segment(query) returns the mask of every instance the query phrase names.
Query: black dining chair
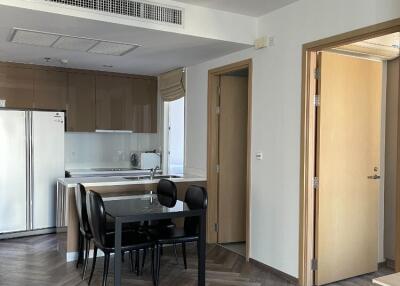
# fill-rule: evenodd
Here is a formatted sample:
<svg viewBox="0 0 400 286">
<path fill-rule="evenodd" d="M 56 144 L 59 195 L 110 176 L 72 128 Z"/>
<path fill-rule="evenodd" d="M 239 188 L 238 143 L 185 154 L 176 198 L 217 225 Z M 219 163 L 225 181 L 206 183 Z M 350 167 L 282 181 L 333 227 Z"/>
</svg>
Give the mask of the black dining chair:
<svg viewBox="0 0 400 286">
<path fill-rule="evenodd" d="M 183 228 L 178 228 L 164 229 L 164 231 L 155 230 L 151 230 L 150 234 L 153 235 L 157 245 L 156 262 L 156 284 L 158 285 L 160 268 L 161 254 L 160 250 L 164 244 L 182 244 L 182 251 L 185 269 L 187 269 L 186 248 L 186 243 L 193 242 L 197 242 L 197 248 L 199 245 L 200 221 L 200 217 L 185 217 Z M 208 195 L 204 187 L 191 185 L 187 190 L 185 196 L 185 202 L 191 210 L 203 209 L 207 209 L 208 201 Z"/>
<path fill-rule="evenodd" d="M 157 198 L 160 204 L 164 206 L 169 208 L 174 207 L 177 201 L 177 189 L 176 184 L 172 181 L 165 179 L 160 179 L 157 185 L 157 191 L 156 189 Z M 162 220 L 151 221 L 149 227 L 148 225 L 148 230 L 159 232 L 164 232 L 170 229 L 174 229 L 177 225 L 170 219 L 164 219 Z M 142 262 L 142 270 L 145 263 L 146 252 L 144 251 Z M 176 245 L 173 245 L 175 254 L 176 260 L 178 260 L 178 256 L 177 252 Z M 162 245 L 160 250 L 162 256 L 163 250 Z"/>
<path fill-rule="evenodd" d="M 160 204 L 169 208 L 174 207 L 176 203 L 177 199 L 177 188 L 175 183 L 169 180 L 166 179 L 162 179 L 158 182 L 157 187 L 157 197 Z M 175 228 L 176 224 L 170 219 L 162 219 L 164 220 L 152 221 L 151 226 L 161 229 Z"/>
<path fill-rule="evenodd" d="M 91 239 L 93 238 L 91 230 L 89 224 L 87 215 L 86 200 L 86 192 L 85 187 L 80 183 L 75 190 L 75 198 L 78 217 L 79 221 L 78 246 L 78 259 L 76 265 L 77 269 L 83 262 L 82 279 L 84 280 L 87 268 L 90 246 Z"/>
<path fill-rule="evenodd" d="M 86 275 L 88 263 L 91 244 L 93 237 L 88 221 L 86 199 L 86 191 L 85 187 L 81 183 L 75 190 L 75 195 L 76 205 L 79 223 L 78 242 L 78 259 L 76 265 L 77 269 L 81 263 L 82 265 L 83 263 L 82 278 L 84 280 Z M 132 223 L 124 226 L 123 231 L 130 231 L 135 230 L 140 227 L 140 223 Z M 137 253 L 135 266 L 133 266 L 133 254 L 134 253 L 130 252 L 130 259 L 132 272 L 135 269 L 139 270 L 138 254 Z M 114 234 L 114 225 L 113 221 L 107 220 L 106 229 L 107 233 Z"/>
<path fill-rule="evenodd" d="M 89 190 L 86 195 L 86 199 L 88 219 L 90 228 L 93 235 L 94 249 L 93 261 L 89 281 L 89 286 L 91 284 L 96 263 L 97 253 L 98 249 L 102 250 L 105 256 L 104 261 L 104 267 L 102 285 L 105 286 L 107 281 L 110 257 L 112 253 L 115 253 L 115 247 L 114 234 L 108 233 L 106 229 L 107 221 L 104 203 L 101 197 L 98 193 Z M 126 231 L 122 232 L 122 247 L 121 249 L 122 253 L 127 252 L 138 251 L 151 248 L 152 260 L 151 264 L 153 283 L 155 285 L 154 256 L 154 251 L 155 245 L 154 241 L 150 239 L 148 235 L 145 233 L 133 230 L 131 231 Z"/>
</svg>

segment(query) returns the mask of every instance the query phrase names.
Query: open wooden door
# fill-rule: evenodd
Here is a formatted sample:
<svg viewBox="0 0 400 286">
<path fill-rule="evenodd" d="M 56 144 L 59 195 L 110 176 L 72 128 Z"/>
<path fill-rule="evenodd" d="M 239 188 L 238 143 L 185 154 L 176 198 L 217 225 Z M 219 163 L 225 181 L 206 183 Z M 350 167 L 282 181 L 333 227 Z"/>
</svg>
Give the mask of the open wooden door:
<svg viewBox="0 0 400 286">
<path fill-rule="evenodd" d="M 320 67 L 320 78 L 319 82 L 320 104 L 318 111 L 316 175 L 319 179 L 319 186 L 316 192 L 315 258 L 317 259 L 317 269 L 315 273 L 315 285 L 322 285 L 371 272 L 377 271 L 378 249 L 378 215 L 380 156 L 381 99 L 382 89 L 382 63 L 374 61 L 331 53 L 322 52 L 319 59 Z"/>
<path fill-rule="evenodd" d="M 246 240 L 246 187 L 247 157 L 247 137 L 248 85 L 248 77 L 232 76 L 220 76 L 220 106 L 219 129 L 219 179 L 218 212 L 218 243 L 223 243 L 242 242 Z"/>
</svg>

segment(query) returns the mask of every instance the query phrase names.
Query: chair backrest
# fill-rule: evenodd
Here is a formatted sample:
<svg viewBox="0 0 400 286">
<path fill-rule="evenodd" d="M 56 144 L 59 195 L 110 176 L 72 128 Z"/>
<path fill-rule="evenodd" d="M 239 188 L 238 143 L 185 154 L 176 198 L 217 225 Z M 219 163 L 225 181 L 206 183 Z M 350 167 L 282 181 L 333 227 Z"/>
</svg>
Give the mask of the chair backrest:
<svg viewBox="0 0 400 286">
<path fill-rule="evenodd" d="M 207 209 L 208 203 L 208 197 L 207 192 L 205 188 L 200 186 L 190 185 L 186 192 L 185 198 L 185 202 L 191 210 L 203 209 Z M 200 222 L 199 217 L 186 217 L 184 223 L 184 228 L 187 233 L 195 234 L 199 234 L 199 224 Z"/>
<path fill-rule="evenodd" d="M 75 198 L 77 211 L 78 215 L 79 223 L 80 230 L 87 234 L 91 234 L 90 226 L 89 225 L 87 213 L 86 198 L 86 192 L 85 187 L 81 184 L 80 183 L 76 189 L 75 187 Z"/>
<path fill-rule="evenodd" d="M 177 197 L 177 188 L 174 182 L 165 179 L 161 179 L 158 184 L 157 187 L 157 196 L 159 201 L 162 205 L 171 208 L 169 207 L 173 207 L 176 205 Z"/>
<path fill-rule="evenodd" d="M 106 214 L 104 204 L 102 199 L 100 195 L 93 191 L 87 191 L 86 198 L 88 218 L 89 223 L 93 238 L 97 244 L 104 247 L 106 244 Z"/>
</svg>

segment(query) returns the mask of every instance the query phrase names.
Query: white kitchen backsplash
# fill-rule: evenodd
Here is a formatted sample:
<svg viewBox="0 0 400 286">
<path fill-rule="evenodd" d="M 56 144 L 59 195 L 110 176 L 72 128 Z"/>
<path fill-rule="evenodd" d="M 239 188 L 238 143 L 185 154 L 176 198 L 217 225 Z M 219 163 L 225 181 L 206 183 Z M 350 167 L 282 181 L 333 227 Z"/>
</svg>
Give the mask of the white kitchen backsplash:
<svg viewBox="0 0 400 286">
<path fill-rule="evenodd" d="M 65 134 L 65 160 L 66 170 L 77 169 L 81 169 L 101 167 L 130 167 L 130 153 L 137 151 L 148 151 L 156 149 L 157 151 L 161 150 L 160 138 L 158 134 L 134 134 L 112 133 L 79 133 L 69 132 Z"/>
</svg>

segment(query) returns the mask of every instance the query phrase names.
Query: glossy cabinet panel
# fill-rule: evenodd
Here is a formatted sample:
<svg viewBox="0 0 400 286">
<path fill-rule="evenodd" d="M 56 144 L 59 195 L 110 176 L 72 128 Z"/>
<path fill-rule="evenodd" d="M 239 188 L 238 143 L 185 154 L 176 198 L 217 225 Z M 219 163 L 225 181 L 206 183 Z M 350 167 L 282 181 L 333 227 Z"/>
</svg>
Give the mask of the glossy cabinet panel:
<svg viewBox="0 0 400 286">
<path fill-rule="evenodd" d="M 134 79 L 133 84 L 132 111 L 132 128 L 135 133 L 157 133 L 157 79 L 155 78 L 153 79 Z"/>
<path fill-rule="evenodd" d="M 34 71 L 34 107 L 38 109 L 55 110 L 66 110 L 67 97 L 68 81 L 67 73 L 66 72 L 50 70 L 38 70 L 40 69 Z"/>
<path fill-rule="evenodd" d="M 94 132 L 96 128 L 96 114 L 95 116 L 96 108 L 96 93 L 95 74 L 75 73 L 69 73 L 68 76 L 67 120 L 67 131 L 74 132 Z"/>
<path fill-rule="evenodd" d="M 96 130 L 131 130 L 129 121 L 131 109 L 129 103 L 129 99 L 132 95 L 132 86 L 130 78 L 99 75 L 96 78 Z"/>
<path fill-rule="evenodd" d="M 0 100 L 6 100 L 6 107 L 13 108 L 33 108 L 34 84 L 34 73 L 32 69 L 0 63 Z"/>
</svg>

